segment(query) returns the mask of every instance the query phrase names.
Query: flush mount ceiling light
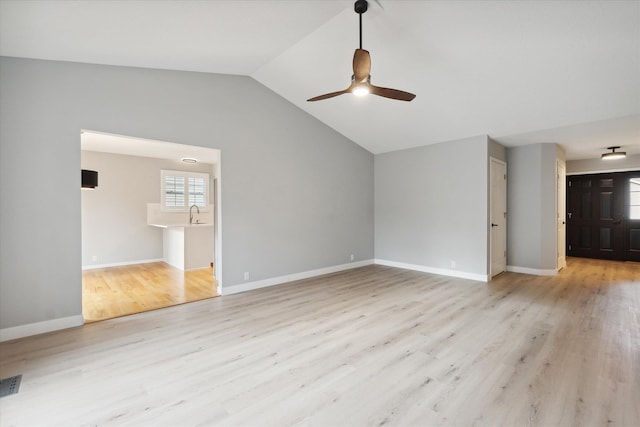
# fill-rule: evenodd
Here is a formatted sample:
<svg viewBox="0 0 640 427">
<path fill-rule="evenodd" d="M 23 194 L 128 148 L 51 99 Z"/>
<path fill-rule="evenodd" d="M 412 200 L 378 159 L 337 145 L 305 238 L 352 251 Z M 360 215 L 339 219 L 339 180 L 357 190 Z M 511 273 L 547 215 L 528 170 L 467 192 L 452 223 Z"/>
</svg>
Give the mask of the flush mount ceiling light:
<svg viewBox="0 0 640 427">
<path fill-rule="evenodd" d="M 84 189 L 95 189 L 98 185 L 98 172 L 93 170 L 88 170 L 82 169 L 81 182 L 81 187 Z"/>
<path fill-rule="evenodd" d="M 371 75 L 370 77 L 371 61 L 369 51 L 362 49 L 362 15 L 368 10 L 368 2 L 365 0 L 357 0 L 354 5 L 354 10 L 359 16 L 359 48 L 355 50 L 353 61 L 353 73 L 350 86 L 346 89 L 339 91 L 325 94 L 308 99 L 307 101 L 312 102 L 326 99 L 347 93 L 351 93 L 357 96 L 363 96 L 370 93 L 379 96 L 391 99 L 406 101 L 410 101 L 414 99 L 416 95 L 411 93 L 399 90 L 375 86 L 370 83 Z"/>
<path fill-rule="evenodd" d="M 186 157 L 181 158 L 181 162 L 193 164 L 197 163 L 198 160 L 194 158 Z"/>
<path fill-rule="evenodd" d="M 612 150 L 611 152 L 605 153 L 601 155 L 601 159 L 604 160 L 610 160 L 621 159 L 626 157 L 626 152 L 616 152 L 616 149 L 622 148 L 619 146 L 613 146 L 611 147 L 607 147 L 608 150 Z"/>
</svg>

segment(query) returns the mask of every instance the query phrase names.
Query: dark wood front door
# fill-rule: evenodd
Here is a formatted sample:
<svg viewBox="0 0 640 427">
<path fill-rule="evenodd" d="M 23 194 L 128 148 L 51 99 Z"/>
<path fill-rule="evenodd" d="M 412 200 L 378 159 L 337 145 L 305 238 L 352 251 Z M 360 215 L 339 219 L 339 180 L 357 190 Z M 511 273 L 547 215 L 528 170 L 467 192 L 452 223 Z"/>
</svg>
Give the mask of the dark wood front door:
<svg viewBox="0 0 640 427">
<path fill-rule="evenodd" d="M 620 173 L 594 174 L 567 177 L 567 255 L 573 256 L 614 260 L 640 260 L 640 217 L 634 220 L 636 209 L 633 204 L 640 195 L 640 172 L 624 172 Z M 633 195 L 636 179 L 638 183 L 638 196 Z"/>
</svg>

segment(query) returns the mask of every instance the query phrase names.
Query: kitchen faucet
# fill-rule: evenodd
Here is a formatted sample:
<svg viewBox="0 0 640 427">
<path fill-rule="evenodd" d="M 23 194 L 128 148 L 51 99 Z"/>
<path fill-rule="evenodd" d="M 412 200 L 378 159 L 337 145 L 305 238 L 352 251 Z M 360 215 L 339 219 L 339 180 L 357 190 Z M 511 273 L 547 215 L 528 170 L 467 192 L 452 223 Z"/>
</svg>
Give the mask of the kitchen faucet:
<svg viewBox="0 0 640 427">
<path fill-rule="evenodd" d="M 190 218 L 189 223 L 192 224 L 193 222 L 193 213 L 192 211 L 194 207 L 197 209 L 197 213 L 200 214 L 199 207 L 195 204 L 190 207 Z"/>
</svg>

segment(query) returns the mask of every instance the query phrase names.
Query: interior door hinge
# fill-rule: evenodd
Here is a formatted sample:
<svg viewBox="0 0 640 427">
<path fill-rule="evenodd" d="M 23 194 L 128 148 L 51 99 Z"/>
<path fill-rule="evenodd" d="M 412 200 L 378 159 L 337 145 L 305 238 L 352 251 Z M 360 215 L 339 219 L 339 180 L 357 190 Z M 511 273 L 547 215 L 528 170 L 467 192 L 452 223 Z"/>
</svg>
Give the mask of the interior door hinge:
<svg viewBox="0 0 640 427">
<path fill-rule="evenodd" d="M 503 176 L 505 180 L 507 179 L 507 175 L 505 173 Z"/>
<path fill-rule="evenodd" d="M 568 250 L 571 251 L 572 249 L 572 247 L 569 243 L 568 248 Z"/>
<path fill-rule="evenodd" d="M 568 184 L 569 187 L 573 186 L 572 185 L 572 181 L 569 181 Z"/>
<path fill-rule="evenodd" d="M 504 218 L 507 218 L 507 214 L 508 213 L 504 212 Z"/>
</svg>

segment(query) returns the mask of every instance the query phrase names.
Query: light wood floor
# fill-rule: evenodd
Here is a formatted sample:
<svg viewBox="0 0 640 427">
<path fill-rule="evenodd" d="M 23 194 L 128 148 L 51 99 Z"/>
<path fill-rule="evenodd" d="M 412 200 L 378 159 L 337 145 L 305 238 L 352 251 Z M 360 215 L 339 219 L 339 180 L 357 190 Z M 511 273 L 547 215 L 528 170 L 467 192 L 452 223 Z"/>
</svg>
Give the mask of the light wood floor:
<svg viewBox="0 0 640 427">
<path fill-rule="evenodd" d="M 213 268 L 184 271 L 163 262 L 156 262 L 124 266 L 87 270 L 83 271 L 83 289 L 82 293 L 83 311 L 83 316 L 86 323 L 147 311 L 218 296 L 216 282 L 213 275 Z"/>
<path fill-rule="evenodd" d="M 283 426 L 453 425 L 460 426 L 640 426 L 640 264 L 571 259 L 567 268 L 554 278 L 504 273 L 488 284 L 381 266 L 371 266 L 236 295 L 225 296 L 93 324 L 78 328 L 0 344 L 0 372 L 3 377 L 23 373 L 20 393 L 0 399 L 0 425 L 81 425 L 180 426 L 213 425 Z"/>
</svg>

